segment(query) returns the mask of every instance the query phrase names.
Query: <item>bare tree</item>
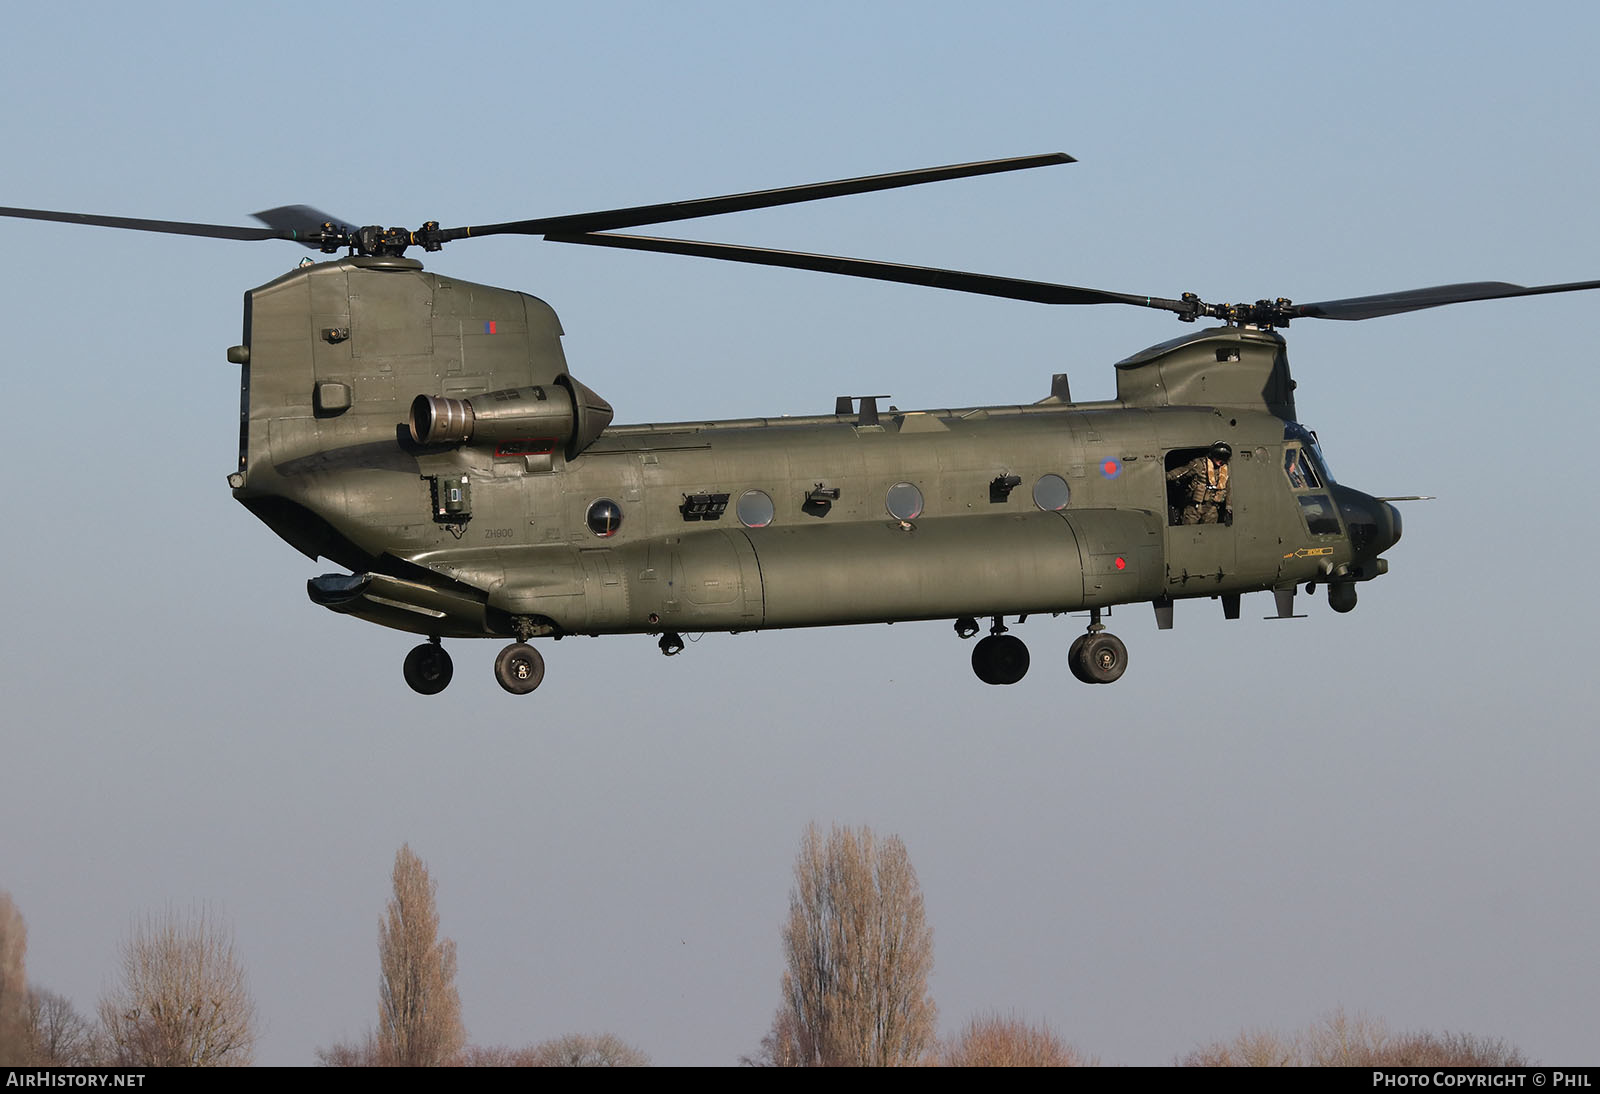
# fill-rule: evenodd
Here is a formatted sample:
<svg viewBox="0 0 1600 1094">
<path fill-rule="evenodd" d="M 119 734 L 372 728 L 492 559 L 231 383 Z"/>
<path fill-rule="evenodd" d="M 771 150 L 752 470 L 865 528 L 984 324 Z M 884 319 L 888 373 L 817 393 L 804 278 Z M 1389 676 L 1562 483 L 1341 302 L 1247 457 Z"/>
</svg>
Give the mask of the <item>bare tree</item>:
<svg viewBox="0 0 1600 1094">
<path fill-rule="evenodd" d="M 380 1066 L 379 1051 L 376 1035 L 369 1031 L 362 1040 L 355 1042 L 339 1042 L 328 1048 L 317 1048 L 316 1053 L 320 1066 L 331 1067 L 373 1067 Z"/>
<path fill-rule="evenodd" d="M 456 953 L 454 941 L 439 938 L 435 886 L 424 863 L 406 844 L 397 853 L 392 875 L 393 895 L 384 918 L 380 919 L 380 1013 L 377 1044 L 380 1062 L 396 1066 L 439 1066 L 449 1063 L 463 1048 L 466 1040 L 455 981 Z"/>
<path fill-rule="evenodd" d="M 1211 1043 L 1194 1050 L 1179 1059 L 1180 1065 L 1249 1067 L 1276 1066 L 1443 1067 L 1527 1067 L 1529 1062 L 1520 1051 L 1502 1040 L 1465 1034 L 1420 1032 L 1393 1034 L 1384 1021 L 1362 1014 L 1348 1015 L 1340 1008 L 1319 1019 L 1307 1029 L 1286 1034 L 1262 1030 L 1243 1032 L 1231 1041 Z"/>
<path fill-rule="evenodd" d="M 248 1066 L 252 1061 L 256 1032 L 256 1011 L 245 972 L 235 953 L 231 928 L 205 908 L 182 918 L 170 908 L 137 924 L 121 948 L 120 979 L 100 1001 L 99 1012 L 109 1055 L 116 1064 L 146 1066 Z"/>
<path fill-rule="evenodd" d="M 946 1045 L 941 1055 L 943 1065 L 957 1067 L 1061 1067 L 1084 1066 L 1091 1063 L 1060 1039 L 1047 1025 L 1031 1025 L 1018 1018 L 989 1014 L 972 1019 L 955 1039 Z"/>
<path fill-rule="evenodd" d="M 100 1058 L 98 1031 L 93 1023 L 77 1011 L 65 996 L 36 986 L 31 990 L 29 998 L 29 1026 L 37 1063 L 44 1066 L 68 1067 L 96 1066 Z"/>
<path fill-rule="evenodd" d="M 477 1067 L 644 1067 L 650 1064 L 649 1056 L 611 1033 L 568 1035 L 525 1048 L 515 1049 L 497 1046 L 470 1046 L 461 1053 L 457 1060 L 462 1066 Z"/>
<path fill-rule="evenodd" d="M 1190 1051 L 1178 1060 L 1179 1066 L 1194 1067 L 1280 1067 L 1297 1066 L 1301 1060 L 1301 1048 L 1297 1034 L 1285 1035 L 1265 1030 L 1245 1030 L 1231 1040 L 1212 1042 Z"/>
<path fill-rule="evenodd" d="M 537 1066 L 533 1046 L 514 1049 L 506 1046 L 491 1046 L 469 1045 L 455 1059 L 455 1064 L 464 1067 L 528 1067 Z"/>
<path fill-rule="evenodd" d="M 803 1032 L 791 1007 L 786 1000 L 778 1009 L 768 1032 L 763 1036 L 758 1052 L 752 1056 L 740 1056 L 740 1066 L 757 1067 L 796 1067 L 807 1066 L 808 1060 L 802 1058 Z"/>
<path fill-rule="evenodd" d="M 1399 1067 L 1468 1067 L 1523 1068 L 1530 1066 L 1529 1060 L 1520 1050 L 1501 1039 L 1451 1032 L 1440 1034 L 1421 1032 L 1400 1035 L 1393 1040 L 1378 1057 L 1372 1061 L 1372 1066 Z"/>
<path fill-rule="evenodd" d="M 0 892 L 0 1065 L 23 1066 L 33 1063 L 33 1046 L 28 1030 L 28 989 L 25 964 L 26 948 L 26 924 L 8 893 Z"/>
<path fill-rule="evenodd" d="M 936 1009 L 928 995 L 927 979 L 932 966 L 932 932 L 925 922 L 923 897 L 904 845 L 898 837 L 879 838 L 869 829 L 834 828 L 825 839 L 813 824 L 806 831 L 796 863 L 789 918 L 783 933 L 787 969 L 782 980 L 783 1002 L 757 1062 L 818 1066 L 885 1066 L 921 1063 L 933 1047 Z"/>
<path fill-rule="evenodd" d="M 1316 1021 L 1307 1029 L 1291 1036 L 1299 1047 L 1299 1062 L 1309 1066 L 1372 1066 L 1387 1051 L 1394 1039 L 1385 1022 L 1364 1013 L 1347 1014 L 1343 1008 L 1337 1008 Z"/>
<path fill-rule="evenodd" d="M 593 1035 L 579 1034 L 569 1035 L 543 1042 L 532 1049 L 534 1066 L 551 1067 L 642 1067 L 650 1065 L 649 1057 L 642 1051 L 628 1044 L 615 1035 L 606 1033 Z"/>
</svg>

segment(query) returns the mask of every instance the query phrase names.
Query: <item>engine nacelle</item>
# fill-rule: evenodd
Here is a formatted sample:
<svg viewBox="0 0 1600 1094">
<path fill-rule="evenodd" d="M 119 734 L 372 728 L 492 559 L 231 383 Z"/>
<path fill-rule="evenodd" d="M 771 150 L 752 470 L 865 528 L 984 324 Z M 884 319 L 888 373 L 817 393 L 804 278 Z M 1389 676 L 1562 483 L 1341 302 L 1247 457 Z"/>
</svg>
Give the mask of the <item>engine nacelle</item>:
<svg viewBox="0 0 1600 1094">
<path fill-rule="evenodd" d="M 464 444 L 493 448 L 497 454 L 508 455 L 548 452 L 563 448 L 570 459 L 589 446 L 612 420 L 612 407 L 587 387 L 565 375 L 550 385 L 534 385 L 492 392 L 468 400 L 420 394 L 412 402 L 409 418 L 410 434 L 416 443 L 429 446 Z"/>
</svg>

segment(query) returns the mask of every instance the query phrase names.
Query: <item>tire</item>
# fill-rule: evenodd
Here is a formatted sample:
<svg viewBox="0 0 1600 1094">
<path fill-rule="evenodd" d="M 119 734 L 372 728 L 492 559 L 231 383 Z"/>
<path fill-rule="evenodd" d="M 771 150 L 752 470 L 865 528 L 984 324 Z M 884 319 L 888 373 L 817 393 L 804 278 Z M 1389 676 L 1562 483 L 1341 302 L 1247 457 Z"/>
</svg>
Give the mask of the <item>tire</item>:
<svg viewBox="0 0 1600 1094">
<path fill-rule="evenodd" d="M 991 635 L 979 641 L 973 649 L 972 664 L 975 673 L 983 682 L 993 685 L 1008 685 L 1018 683 L 1026 674 L 1030 664 L 1030 655 L 1024 642 L 1012 635 Z"/>
<path fill-rule="evenodd" d="M 448 686 L 453 677 L 453 662 L 448 653 L 439 645 L 430 642 L 414 647 L 406 656 L 403 663 L 403 672 L 406 682 L 415 692 L 425 695 L 439 694 Z"/>
<path fill-rule="evenodd" d="M 1081 654 L 1082 648 L 1089 638 L 1088 633 L 1078 636 L 1070 645 L 1067 657 L 1068 668 L 1074 678 L 1084 683 L 1093 683 L 1084 673 Z"/>
<path fill-rule="evenodd" d="M 539 687 L 545 675 L 544 660 L 539 652 L 526 643 L 518 642 L 507 646 L 497 656 L 494 668 L 496 680 L 505 691 L 518 695 L 530 693 Z"/>
<path fill-rule="evenodd" d="M 1126 647 L 1115 635 L 1104 632 L 1087 637 L 1082 646 L 1077 660 L 1082 672 L 1082 678 L 1092 683 L 1107 684 L 1119 680 L 1127 668 L 1128 659 Z"/>
</svg>

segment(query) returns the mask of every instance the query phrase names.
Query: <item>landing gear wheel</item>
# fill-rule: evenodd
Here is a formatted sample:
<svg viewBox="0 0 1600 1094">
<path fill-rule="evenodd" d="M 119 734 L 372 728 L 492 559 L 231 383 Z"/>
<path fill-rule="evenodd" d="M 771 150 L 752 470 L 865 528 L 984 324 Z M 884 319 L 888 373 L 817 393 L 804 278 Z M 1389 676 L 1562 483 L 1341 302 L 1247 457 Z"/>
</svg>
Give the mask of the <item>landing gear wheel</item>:
<svg viewBox="0 0 1600 1094">
<path fill-rule="evenodd" d="M 498 655 L 495 662 L 495 674 L 497 681 L 503 689 L 512 694 L 526 694 L 535 690 L 543 680 L 545 667 L 542 655 L 532 647 L 521 641 L 507 646 Z"/>
<path fill-rule="evenodd" d="M 676 632 L 666 632 L 661 635 L 657 645 L 663 654 L 670 657 L 682 652 L 685 647 L 683 638 Z"/>
<path fill-rule="evenodd" d="M 448 653 L 436 642 L 428 642 L 413 648 L 406 656 L 403 663 L 403 672 L 406 683 L 417 693 L 427 695 L 439 694 L 448 686 L 453 676 L 453 662 Z"/>
<path fill-rule="evenodd" d="M 1067 657 L 1067 664 L 1072 675 L 1082 683 L 1094 683 L 1084 672 L 1081 652 L 1084 645 L 1090 638 L 1089 633 L 1077 637 L 1070 646 Z"/>
<path fill-rule="evenodd" d="M 973 648 L 972 659 L 973 670 L 980 680 L 990 685 L 1006 685 L 1018 683 L 1027 673 L 1030 663 L 1030 655 L 1024 642 L 1012 635 L 990 635 L 980 640 Z"/>
<path fill-rule="evenodd" d="M 1105 684 L 1114 682 L 1122 676 L 1127 666 L 1128 655 L 1124 644 L 1115 636 L 1107 632 L 1084 636 L 1073 666 L 1075 675 L 1091 683 Z"/>
</svg>

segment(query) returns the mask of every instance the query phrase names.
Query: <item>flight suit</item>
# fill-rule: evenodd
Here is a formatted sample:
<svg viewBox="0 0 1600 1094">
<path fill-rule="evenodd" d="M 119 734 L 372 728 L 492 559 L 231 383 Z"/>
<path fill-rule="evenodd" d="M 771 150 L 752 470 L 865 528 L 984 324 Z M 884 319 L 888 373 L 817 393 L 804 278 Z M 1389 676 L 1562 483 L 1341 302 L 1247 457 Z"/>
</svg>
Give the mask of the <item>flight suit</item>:
<svg viewBox="0 0 1600 1094">
<path fill-rule="evenodd" d="M 1183 485 L 1186 502 L 1181 512 L 1181 525 L 1217 524 L 1226 512 L 1229 493 L 1229 467 L 1227 463 L 1215 461 L 1208 455 L 1202 455 L 1167 473 L 1168 480 Z"/>
</svg>

